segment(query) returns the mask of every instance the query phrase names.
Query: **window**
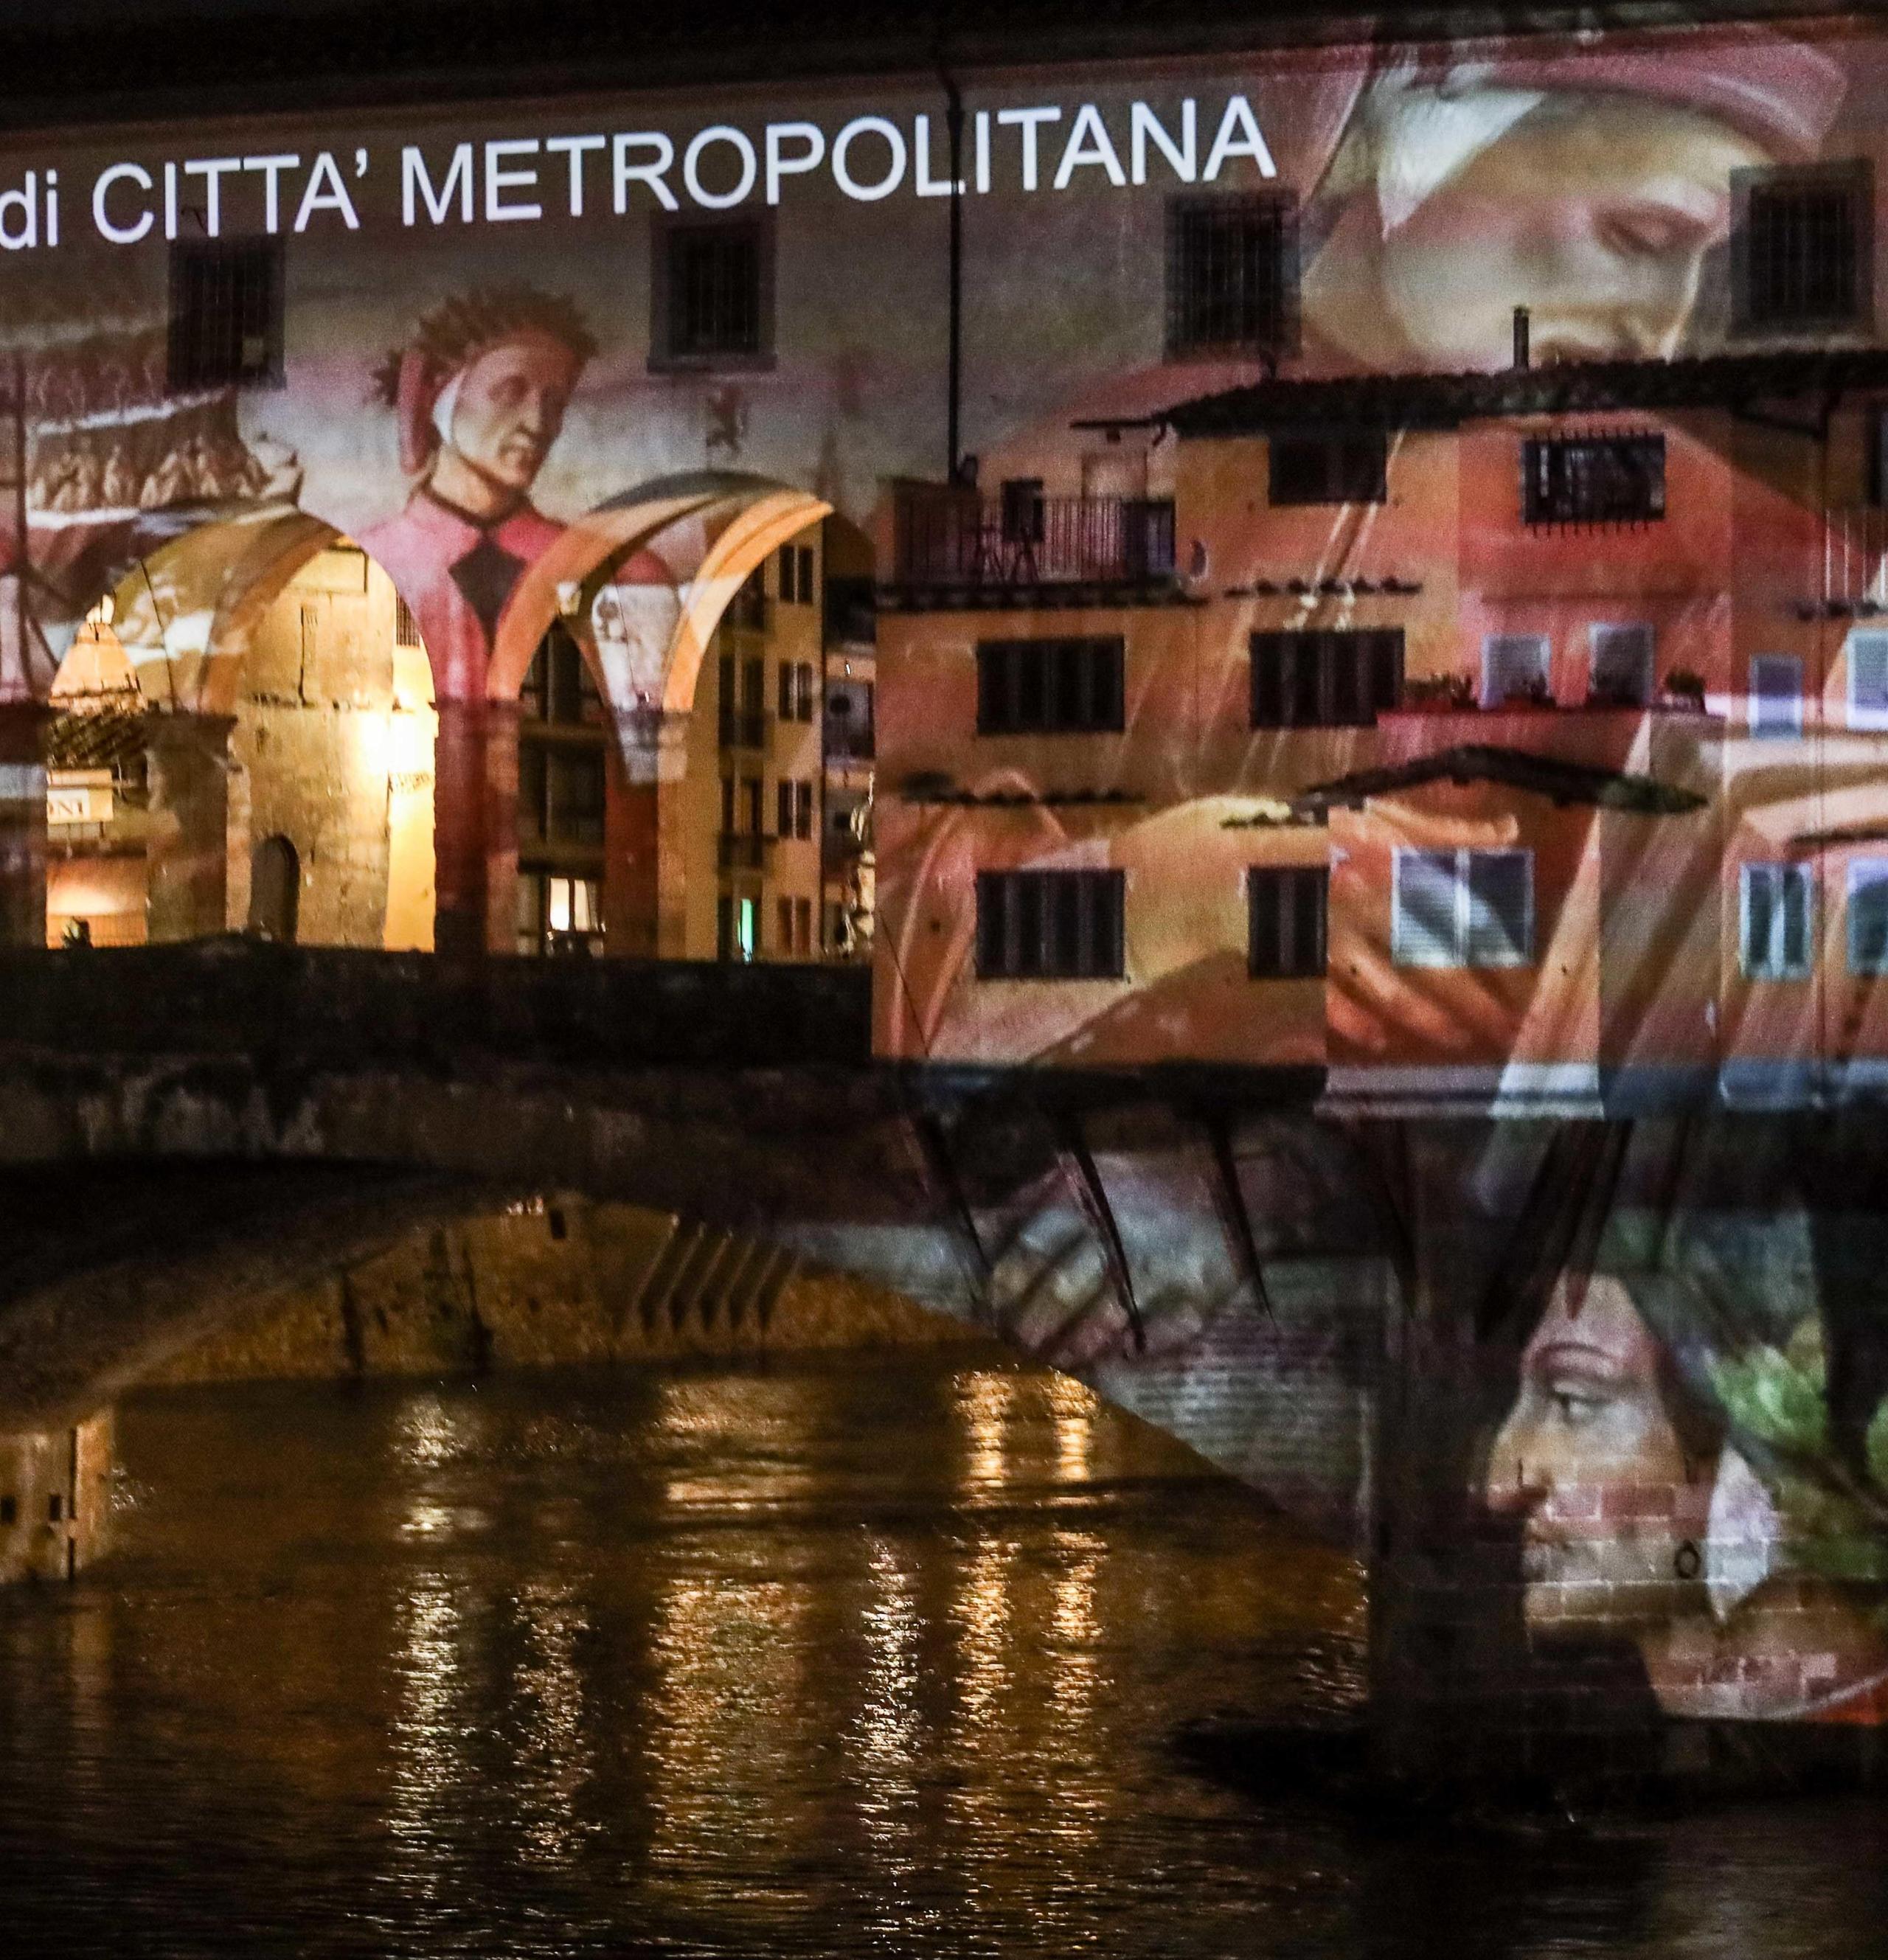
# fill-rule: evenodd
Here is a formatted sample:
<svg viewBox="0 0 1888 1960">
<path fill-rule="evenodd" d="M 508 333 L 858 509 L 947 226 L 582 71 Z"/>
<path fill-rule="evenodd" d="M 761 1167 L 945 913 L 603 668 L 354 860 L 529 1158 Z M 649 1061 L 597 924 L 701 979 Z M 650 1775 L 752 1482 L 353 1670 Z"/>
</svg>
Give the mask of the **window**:
<svg viewBox="0 0 1888 1960">
<path fill-rule="evenodd" d="M 1250 721 L 1253 728 L 1373 726 L 1379 714 L 1396 706 L 1403 686 L 1403 633 L 1399 630 L 1254 632 L 1250 637 Z"/>
<path fill-rule="evenodd" d="M 1847 650 L 1848 725 L 1855 730 L 1888 730 L 1888 631 L 1855 631 L 1850 635 Z"/>
<path fill-rule="evenodd" d="M 1760 655 L 1752 657 L 1750 672 L 1749 723 L 1751 736 L 1760 739 L 1791 739 L 1801 733 L 1803 713 L 1801 660 L 1792 656 Z"/>
<path fill-rule="evenodd" d="M 801 780 L 795 786 L 793 835 L 802 841 L 810 840 L 813 834 L 813 783 L 809 780 Z"/>
<path fill-rule="evenodd" d="M 764 632 L 766 622 L 766 597 L 763 567 L 756 566 L 729 602 L 727 616 L 730 623 L 738 629 Z"/>
<path fill-rule="evenodd" d="M 1253 867 L 1247 872 L 1249 972 L 1254 978 L 1305 978 L 1321 975 L 1326 969 L 1328 871 L 1320 867 Z"/>
<path fill-rule="evenodd" d="M 777 715 L 781 722 L 793 719 L 794 683 L 792 663 L 782 661 L 778 668 L 777 676 Z"/>
<path fill-rule="evenodd" d="M 979 978 L 1116 978 L 1123 974 L 1123 873 L 1119 870 L 982 871 L 977 876 L 976 901 L 977 969 Z"/>
<path fill-rule="evenodd" d="M 1653 628 L 1648 624 L 1594 624 L 1589 628 L 1589 698 L 1597 704 L 1639 708 L 1649 703 L 1652 695 L 1654 644 Z"/>
<path fill-rule="evenodd" d="M 1549 640 L 1543 635 L 1496 634 L 1485 636 L 1482 648 L 1482 701 L 1485 706 L 1498 707 L 1510 701 L 1551 698 L 1550 679 L 1551 647 Z"/>
<path fill-rule="evenodd" d="M 1811 871 L 1808 865 L 1790 863 L 1744 864 L 1740 874 L 1740 939 L 1741 967 L 1746 976 L 1756 980 L 1805 978 L 1810 971 Z"/>
<path fill-rule="evenodd" d="M 654 257 L 651 367 L 654 369 L 712 367 L 756 368 L 771 365 L 772 354 L 772 240 L 770 227 L 753 219 L 690 219 L 657 223 L 654 233 Z"/>
<path fill-rule="evenodd" d="M 1119 638 L 982 641 L 977 646 L 979 734 L 1120 732 L 1124 726 L 1124 641 Z"/>
<path fill-rule="evenodd" d="M 800 603 L 810 605 L 816 602 L 815 554 L 812 546 L 802 546 L 797 549 L 798 575 L 798 600 Z"/>
<path fill-rule="evenodd" d="M 1276 356 L 1292 352 L 1297 339 L 1297 246 L 1296 202 L 1289 193 L 1275 192 L 1180 199 L 1170 202 L 1167 217 L 1167 353 L 1170 359 L 1218 353 L 1259 353 Z"/>
<path fill-rule="evenodd" d="M 284 379 L 282 247 L 279 240 L 204 239 L 178 241 L 170 248 L 167 382 L 173 394 L 248 385 L 280 386 Z"/>
<path fill-rule="evenodd" d="M 540 643 L 520 692 L 521 711 L 524 719 L 566 726 L 603 727 L 606 719 L 603 701 L 579 646 L 570 632 L 561 622 L 553 625 Z"/>
<path fill-rule="evenodd" d="M 1002 542 L 1010 544 L 1040 544 L 1045 541 L 1046 530 L 1046 503 L 1043 479 L 1037 478 L 1006 479 L 1001 485 L 999 512 Z"/>
<path fill-rule="evenodd" d="M 18 1518 L 18 1500 L 14 1495 L 0 1496 L 0 1526 L 11 1526 L 16 1524 Z"/>
<path fill-rule="evenodd" d="M 794 784 L 783 777 L 776 784 L 776 835 L 782 838 L 792 835 L 794 803 Z"/>
<path fill-rule="evenodd" d="M 1866 328 L 1871 314 L 1872 183 L 1868 164 L 1861 162 L 1740 170 L 1733 173 L 1732 276 L 1734 325 L 1740 332 L 1757 334 Z"/>
<path fill-rule="evenodd" d="M 793 901 L 789 896 L 778 897 L 776 903 L 776 933 L 775 950 L 781 954 L 791 954 L 794 949 L 793 921 Z"/>
<path fill-rule="evenodd" d="M 751 896 L 721 895 L 717 902 L 717 957 L 723 960 L 747 963 L 755 960 L 758 950 L 758 901 Z"/>
<path fill-rule="evenodd" d="M 1523 442 L 1523 520 L 1530 526 L 1630 523 L 1662 520 L 1665 514 L 1665 443 L 1662 434 L 1635 434 L 1529 439 Z"/>
<path fill-rule="evenodd" d="M 55 1493 L 48 1497 L 47 1514 L 49 1521 L 56 1523 L 62 1521 L 64 1507 L 63 1494 Z"/>
<path fill-rule="evenodd" d="M 1847 956 L 1849 972 L 1855 975 L 1880 976 L 1888 973 L 1888 858 L 1860 858 L 1850 861 L 1847 876 Z"/>
<path fill-rule="evenodd" d="M 1332 434 L 1302 433 L 1274 434 L 1269 444 L 1269 501 L 1275 506 L 1385 501 L 1387 495 L 1387 438 L 1381 430 Z"/>
<path fill-rule="evenodd" d="M 794 949 L 801 956 L 809 955 L 812 950 L 812 902 L 810 898 L 799 897 L 794 902 Z"/>
<path fill-rule="evenodd" d="M 419 647 L 422 644 L 414 616 L 405 598 L 396 594 L 394 639 L 396 645 L 403 648 Z"/>
<path fill-rule="evenodd" d="M 1393 854 L 1392 958 L 1396 964 L 1406 966 L 1494 968 L 1529 966 L 1533 960 L 1533 861 L 1531 851 L 1397 850 Z"/>
<path fill-rule="evenodd" d="M 780 547 L 778 559 L 778 581 L 780 601 L 785 603 L 811 604 L 815 602 L 814 554 L 812 547 L 788 545 Z"/>
</svg>

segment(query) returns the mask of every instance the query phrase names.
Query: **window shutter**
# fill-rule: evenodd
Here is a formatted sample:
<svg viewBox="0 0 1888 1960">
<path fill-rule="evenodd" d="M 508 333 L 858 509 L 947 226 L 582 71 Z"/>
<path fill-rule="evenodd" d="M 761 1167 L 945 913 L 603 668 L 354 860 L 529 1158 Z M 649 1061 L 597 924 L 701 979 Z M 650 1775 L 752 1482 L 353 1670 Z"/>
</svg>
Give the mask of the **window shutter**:
<svg viewBox="0 0 1888 1960">
<path fill-rule="evenodd" d="M 1520 966 L 1530 963 L 1533 956 L 1532 858 L 1530 852 L 1518 850 L 1466 852 L 1466 915 L 1465 938 L 1466 964 L 1479 967 Z"/>
<path fill-rule="evenodd" d="M 1877 976 L 1888 972 L 1888 859 L 1852 860 L 1848 870 L 1848 964 L 1851 973 Z"/>
<path fill-rule="evenodd" d="M 1590 693 L 1620 704 L 1644 705 L 1651 698 L 1654 663 L 1654 632 L 1649 624 L 1597 624 L 1590 628 Z"/>
<path fill-rule="evenodd" d="M 1858 631 L 1851 634 L 1848 648 L 1849 724 L 1855 729 L 1888 730 L 1888 632 Z"/>
<path fill-rule="evenodd" d="M 1457 920 L 1456 852 L 1399 849 L 1393 857 L 1392 956 L 1396 964 L 1412 966 L 1448 966 L 1460 963 Z"/>
<path fill-rule="evenodd" d="M 1800 732 L 1802 720 L 1802 663 L 1791 656 L 1762 655 L 1753 657 L 1750 663 L 1750 727 L 1753 737 L 1791 737 Z"/>
</svg>

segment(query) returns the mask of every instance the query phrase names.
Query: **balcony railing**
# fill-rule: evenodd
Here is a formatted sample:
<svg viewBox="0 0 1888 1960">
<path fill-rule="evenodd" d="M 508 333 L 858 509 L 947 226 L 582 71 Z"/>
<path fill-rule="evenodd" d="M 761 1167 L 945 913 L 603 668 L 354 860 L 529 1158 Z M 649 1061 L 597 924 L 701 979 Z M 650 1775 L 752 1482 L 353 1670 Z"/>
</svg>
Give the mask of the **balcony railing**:
<svg viewBox="0 0 1888 1960">
<path fill-rule="evenodd" d="M 1143 584 L 1169 580 L 1174 572 L 1174 510 L 1171 501 L 1007 495 L 992 500 L 972 491 L 940 485 L 906 485 L 899 493 L 894 511 L 893 584 L 909 587 L 1024 587 L 1064 584 Z"/>
<path fill-rule="evenodd" d="M 718 865 L 720 870 L 765 870 L 769 864 L 775 838 L 759 832 L 722 832 L 718 835 Z"/>
<path fill-rule="evenodd" d="M 1826 610 L 1835 616 L 1870 616 L 1888 612 L 1888 508 L 1858 508 L 1830 511 L 1826 525 L 1822 590 L 1800 595 L 1800 609 L 1808 613 Z"/>
</svg>

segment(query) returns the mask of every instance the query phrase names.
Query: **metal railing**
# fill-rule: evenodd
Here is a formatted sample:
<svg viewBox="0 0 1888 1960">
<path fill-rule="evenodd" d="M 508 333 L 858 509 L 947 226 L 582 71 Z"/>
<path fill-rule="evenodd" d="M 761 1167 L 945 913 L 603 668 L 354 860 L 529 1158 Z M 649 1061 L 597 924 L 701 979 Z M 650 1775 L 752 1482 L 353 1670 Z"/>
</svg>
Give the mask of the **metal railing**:
<svg viewBox="0 0 1888 1960">
<path fill-rule="evenodd" d="M 1858 508 L 1829 511 L 1825 525 L 1823 591 L 1801 595 L 1805 603 L 1822 602 L 1840 612 L 1867 614 L 1888 611 L 1888 508 Z"/>
<path fill-rule="evenodd" d="M 904 586 L 1020 586 L 1075 584 L 1144 584 L 1169 580 L 1174 572 L 1174 508 L 1170 500 L 1007 495 L 995 499 L 947 485 L 907 485 L 899 490 L 894 508 L 893 583 Z"/>
</svg>

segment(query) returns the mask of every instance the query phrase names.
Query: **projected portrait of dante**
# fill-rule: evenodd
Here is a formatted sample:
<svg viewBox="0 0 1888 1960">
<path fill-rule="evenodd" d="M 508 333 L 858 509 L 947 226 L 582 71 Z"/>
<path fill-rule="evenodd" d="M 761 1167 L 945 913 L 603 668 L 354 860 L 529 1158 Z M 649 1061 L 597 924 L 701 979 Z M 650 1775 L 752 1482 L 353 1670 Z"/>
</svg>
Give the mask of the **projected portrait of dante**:
<svg viewBox="0 0 1888 1960">
<path fill-rule="evenodd" d="M 1315 196 L 1303 297 L 1308 355 L 1325 365 L 1444 372 L 1504 367 L 1511 357 L 1513 307 L 1529 308 L 1535 360 L 1667 358 L 1678 350 L 1696 304 L 1708 254 L 1729 235 L 1733 171 L 1762 164 L 1803 162 L 1816 156 L 1845 91 L 1843 72 L 1823 52 L 1757 28 L 1651 50 L 1584 44 L 1559 53 L 1518 43 L 1480 59 L 1395 59 L 1361 89 Z"/>
<path fill-rule="evenodd" d="M 1684 1220 L 1674 1253 L 1657 1260 L 1604 1255 L 1590 1272 L 1562 1274 L 1521 1354 L 1519 1384 L 1488 1448 L 1481 1493 L 1489 1509 L 1520 1529 L 1524 1623 L 1537 1641 L 1626 1636 L 1637 1646 L 1658 1703 L 1668 1714 L 1699 1718 L 1877 1723 L 1888 1718 L 1888 1401 L 1880 1395 L 1882 1328 L 1822 1309 L 1805 1221 L 1717 1214 Z"/>
<path fill-rule="evenodd" d="M 480 698 L 498 621 L 522 573 L 560 536 L 562 529 L 533 508 L 530 493 L 562 428 L 569 399 L 597 345 L 571 301 L 519 285 L 472 291 L 448 300 L 419 321 L 406 344 L 390 353 L 375 374 L 376 396 L 398 416 L 401 462 L 414 487 L 400 514 L 362 532 L 359 541 L 387 569 L 408 601 L 432 662 L 436 691 L 444 698 Z"/>
</svg>

